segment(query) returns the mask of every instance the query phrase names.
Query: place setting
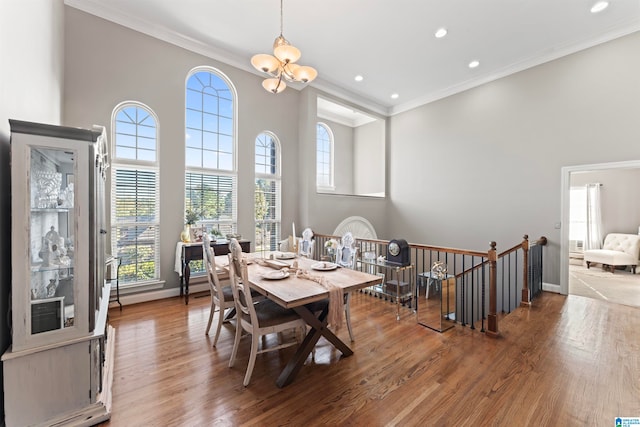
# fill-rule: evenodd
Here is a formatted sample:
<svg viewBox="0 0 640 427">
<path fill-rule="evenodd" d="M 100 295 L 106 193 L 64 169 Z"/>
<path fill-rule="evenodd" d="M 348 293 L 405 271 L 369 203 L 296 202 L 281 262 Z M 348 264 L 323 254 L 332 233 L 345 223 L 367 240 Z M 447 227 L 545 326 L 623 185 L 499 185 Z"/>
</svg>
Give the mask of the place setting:
<svg viewBox="0 0 640 427">
<path fill-rule="evenodd" d="M 275 258 L 279 260 L 289 260 L 294 259 L 296 258 L 296 254 L 292 252 L 280 252 L 275 255 Z"/>
<path fill-rule="evenodd" d="M 311 269 L 318 271 L 331 271 L 337 269 L 339 265 L 335 263 L 322 261 L 321 262 L 317 262 L 311 265 Z"/>
<path fill-rule="evenodd" d="M 264 279 L 273 280 L 279 280 L 287 278 L 290 276 L 290 273 L 284 269 L 278 269 L 280 270 L 275 270 L 267 272 L 263 276 Z"/>
</svg>

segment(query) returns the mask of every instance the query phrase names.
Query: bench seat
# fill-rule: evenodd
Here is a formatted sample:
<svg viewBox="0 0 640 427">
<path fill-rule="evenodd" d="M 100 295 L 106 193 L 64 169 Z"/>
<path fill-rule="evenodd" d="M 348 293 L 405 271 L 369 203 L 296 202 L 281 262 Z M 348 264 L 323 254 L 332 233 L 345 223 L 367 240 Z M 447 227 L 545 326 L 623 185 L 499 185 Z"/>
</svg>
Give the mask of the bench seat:
<svg viewBox="0 0 640 427">
<path fill-rule="evenodd" d="M 601 264 L 603 268 L 609 268 L 612 273 L 615 271 L 615 267 L 620 266 L 630 266 L 634 275 L 640 253 L 640 236 L 635 234 L 611 233 L 606 236 L 602 249 L 593 249 L 584 251 L 584 260 L 588 268 L 594 263 Z"/>
</svg>

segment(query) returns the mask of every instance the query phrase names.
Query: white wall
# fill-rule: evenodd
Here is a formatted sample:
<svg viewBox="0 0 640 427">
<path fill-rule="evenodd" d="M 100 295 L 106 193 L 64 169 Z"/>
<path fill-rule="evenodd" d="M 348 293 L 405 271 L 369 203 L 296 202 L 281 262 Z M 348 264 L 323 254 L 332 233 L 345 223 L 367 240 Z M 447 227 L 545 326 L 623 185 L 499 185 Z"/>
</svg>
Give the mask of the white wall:
<svg viewBox="0 0 640 427">
<path fill-rule="evenodd" d="M 545 261 L 544 282 L 560 284 L 560 230 L 556 228 L 561 219 L 561 166 L 601 163 L 640 159 L 640 33 L 636 33 L 392 117 L 391 121 L 389 226 L 393 235 L 405 236 L 412 241 L 470 249 L 487 250 L 492 239 L 498 242 L 498 252 L 518 243 L 526 233 L 533 239 L 545 235 L 549 240 Z"/>
<path fill-rule="evenodd" d="M 8 347 L 10 337 L 7 324 L 8 294 L 11 282 L 11 240 L 10 215 L 11 209 L 10 186 L 10 133 L 8 119 L 15 119 L 56 124 L 60 124 L 61 101 L 63 73 L 63 7 L 62 0 L 1 0 L 0 5 L 0 237 L 0 310 L 0 354 Z M 0 419 L 4 418 L 4 398 L 0 391 Z"/>
</svg>

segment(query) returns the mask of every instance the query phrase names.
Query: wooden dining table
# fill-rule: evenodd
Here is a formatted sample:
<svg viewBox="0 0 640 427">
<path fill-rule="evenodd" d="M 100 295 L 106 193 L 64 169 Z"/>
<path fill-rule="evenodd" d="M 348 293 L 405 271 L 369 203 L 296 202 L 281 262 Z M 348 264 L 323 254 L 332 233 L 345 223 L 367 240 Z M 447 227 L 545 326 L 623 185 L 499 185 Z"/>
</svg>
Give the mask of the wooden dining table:
<svg viewBox="0 0 640 427">
<path fill-rule="evenodd" d="M 265 265 L 259 260 L 266 255 L 254 253 L 245 255 L 249 264 L 247 267 L 250 286 L 261 294 L 272 300 L 283 307 L 295 310 L 310 327 L 309 331 L 302 342 L 277 379 L 276 385 L 281 388 L 291 383 L 304 364 L 319 339 L 323 337 L 333 345 L 346 357 L 353 354 L 352 349 L 336 335 L 328 326 L 328 307 L 319 313 L 314 314 L 306 305 L 318 301 L 329 298 L 329 290 L 318 282 L 306 278 L 298 277 L 292 272 L 285 279 L 275 280 L 264 278 L 269 272 L 273 272 L 274 268 Z M 291 266 L 295 260 L 298 264 L 298 268 L 317 278 L 324 278 L 326 283 L 340 287 L 344 293 L 375 285 L 381 283 L 382 277 L 359 271 L 340 267 L 333 269 L 323 269 L 332 267 L 331 263 L 327 263 L 302 257 L 287 260 L 278 259 L 277 252 L 273 252 L 277 261 Z M 228 256 L 216 256 L 216 264 L 228 269 Z M 313 269 L 314 265 L 322 270 Z"/>
</svg>

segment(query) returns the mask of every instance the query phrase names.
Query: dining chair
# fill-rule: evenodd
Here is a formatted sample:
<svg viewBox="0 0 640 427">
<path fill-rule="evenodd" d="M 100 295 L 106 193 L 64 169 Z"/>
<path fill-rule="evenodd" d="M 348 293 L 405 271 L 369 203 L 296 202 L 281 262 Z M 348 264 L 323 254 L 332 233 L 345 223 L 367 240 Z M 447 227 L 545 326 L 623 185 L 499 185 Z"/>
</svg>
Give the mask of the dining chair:
<svg viewBox="0 0 640 427">
<path fill-rule="evenodd" d="M 315 242 L 313 238 L 313 232 L 310 228 L 306 228 L 302 233 L 302 237 L 297 239 L 298 241 L 298 255 L 310 258 L 313 258 Z"/>
<path fill-rule="evenodd" d="M 336 253 L 336 263 L 345 268 L 356 269 L 356 264 L 358 248 L 355 246 L 355 242 L 350 232 L 346 232 L 340 241 Z M 344 308 L 347 327 L 351 342 L 355 341 L 350 318 L 350 308 L 351 292 L 344 293 Z"/>
<path fill-rule="evenodd" d="M 249 384 L 255 364 L 257 354 L 282 349 L 299 343 L 298 336 L 303 334 L 306 330 L 306 322 L 293 310 L 284 308 L 268 299 L 254 304 L 249 285 L 246 260 L 240 260 L 240 275 L 235 271 L 236 267 L 231 254 L 229 254 L 229 275 L 238 317 L 234 345 L 228 366 L 233 368 L 243 330 L 252 336 L 251 349 L 246 373 L 243 382 L 244 387 Z M 296 329 L 296 341 L 281 342 L 276 346 L 258 349 L 260 337 L 270 334 L 283 332 L 292 329 Z"/>
<path fill-rule="evenodd" d="M 221 286 L 216 267 L 214 253 L 209 236 L 206 232 L 203 236 L 203 259 L 210 290 L 211 300 L 211 306 L 209 318 L 205 334 L 208 334 L 210 330 L 215 311 L 218 310 L 219 314 L 216 331 L 213 342 L 213 347 L 215 347 L 220 334 L 222 323 L 225 322 L 225 311 L 228 309 L 235 309 L 235 304 L 232 290 L 230 285 L 225 286 Z"/>
<path fill-rule="evenodd" d="M 230 263 L 233 263 L 235 268 L 234 270 L 237 278 L 240 278 L 241 271 L 240 266 L 241 261 L 244 257 L 241 246 L 237 239 L 231 238 L 229 242 L 229 255 Z M 258 302 L 266 298 L 257 291 L 251 288 L 252 297 L 254 302 Z M 235 312 L 235 306 L 234 309 Z"/>
</svg>

